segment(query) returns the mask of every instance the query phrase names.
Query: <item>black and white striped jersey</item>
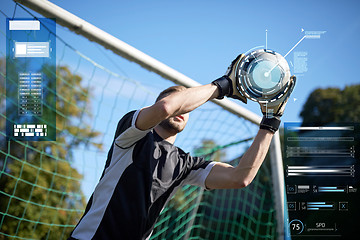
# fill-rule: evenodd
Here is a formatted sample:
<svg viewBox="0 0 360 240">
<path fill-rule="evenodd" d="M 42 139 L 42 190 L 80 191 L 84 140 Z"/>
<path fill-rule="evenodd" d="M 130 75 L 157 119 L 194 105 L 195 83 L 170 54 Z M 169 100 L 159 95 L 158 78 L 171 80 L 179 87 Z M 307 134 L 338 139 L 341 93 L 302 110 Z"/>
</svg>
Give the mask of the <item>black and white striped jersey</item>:
<svg viewBox="0 0 360 240">
<path fill-rule="evenodd" d="M 206 161 L 202 158 L 192 156 L 170 143 L 164 140 L 152 129 L 143 131 L 135 128 L 135 122 L 140 110 L 127 113 L 119 122 L 112 147 L 109 151 L 104 171 L 88 203 L 83 216 L 73 231 L 69 239 L 99 239 L 103 240 L 110 239 L 125 239 L 133 240 L 149 238 L 157 218 L 164 206 L 179 188 L 186 184 L 196 185 L 205 188 L 205 180 L 215 162 Z"/>
</svg>

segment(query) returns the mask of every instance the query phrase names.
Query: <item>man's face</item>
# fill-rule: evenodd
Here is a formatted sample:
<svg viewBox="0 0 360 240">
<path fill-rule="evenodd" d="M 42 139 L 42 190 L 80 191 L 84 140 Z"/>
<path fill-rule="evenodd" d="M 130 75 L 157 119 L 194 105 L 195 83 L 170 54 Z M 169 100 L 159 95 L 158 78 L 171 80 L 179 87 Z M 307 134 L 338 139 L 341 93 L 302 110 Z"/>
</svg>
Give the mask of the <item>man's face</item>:
<svg viewBox="0 0 360 240">
<path fill-rule="evenodd" d="M 184 129 L 189 118 L 189 113 L 187 113 L 185 114 L 180 115 L 173 117 L 171 117 L 162 121 L 159 125 L 165 129 L 173 134 L 176 134 L 180 132 Z"/>
</svg>

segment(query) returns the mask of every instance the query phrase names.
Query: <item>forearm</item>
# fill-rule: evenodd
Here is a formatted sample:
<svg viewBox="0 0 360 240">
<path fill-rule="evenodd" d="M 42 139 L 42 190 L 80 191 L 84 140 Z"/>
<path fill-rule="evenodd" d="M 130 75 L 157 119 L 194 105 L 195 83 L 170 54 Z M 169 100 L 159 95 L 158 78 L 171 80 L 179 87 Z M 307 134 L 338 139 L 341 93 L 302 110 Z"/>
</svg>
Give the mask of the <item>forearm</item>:
<svg viewBox="0 0 360 240">
<path fill-rule="evenodd" d="M 186 113 L 190 112 L 203 104 L 208 101 L 217 97 L 218 95 L 218 89 L 215 85 L 211 84 L 199 86 L 197 87 L 189 88 L 185 90 L 180 92 L 176 92 L 162 99 L 162 100 L 166 106 L 169 116 L 175 116 Z"/>
<path fill-rule="evenodd" d="M 214 166 L 206 179 L 205 184 L 207 188 L 212 189 L 228 189 L 241 188 L 245 187 L 250 184 L 253 179 L 256 175 L 260 167 L 263 162 L 268 150 L 271 140 L 273 136 L 273 133 L 267 130 L 260 129 L 252 144 L 243 156 L 240 161 L 237 167 L 233 167 L 226 163 L 218 163 Z"/>
<path fill-rule="evenodd" d="M 237 167 L 234 169 L 233 176 L 236 180 L 237 184 L 243 185 L 242 187 L 246 186 L 252 182 L 263 162 L 268 151 L 272 138 L 274 134 L 267 130 L 260 129 L 253 142 L 249 149 L 245 153 L 241 159 Z"/>
<path fill-rule="evenodd" d="M 187 113 L 193 110 L 208 101 L 218 96 L 218 89 L 215 85 L 211 84 L 200 86 L 186 89 L 181 91 L 176 91 L 158 101 L 151 106 L 141 109 L 136 121 L 136 127 L 141 130 L 145 130 L 154 127 L 162 121 L 170 117 L 176 116 Z"/>
</svg>

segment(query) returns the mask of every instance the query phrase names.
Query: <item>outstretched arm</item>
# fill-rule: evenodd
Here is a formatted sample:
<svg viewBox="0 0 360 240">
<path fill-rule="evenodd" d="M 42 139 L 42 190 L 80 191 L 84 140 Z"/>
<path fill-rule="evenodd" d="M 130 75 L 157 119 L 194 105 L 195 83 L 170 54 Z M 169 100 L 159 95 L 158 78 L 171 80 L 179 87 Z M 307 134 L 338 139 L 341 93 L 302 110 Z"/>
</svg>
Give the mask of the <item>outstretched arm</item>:
<svg viewBox="0 0 360 240">
<path fill-rule="evenodd" d="M 206 179 L 205 183 L 206 187 L 210 189 L 241 188 L 245 187 L 250 184 L 256 175 L 260 167 L 264 160 L 271 142 L 274 133 L 268 130 L 260 129 L 257 134 L 252 144 L 240 160 L 238 166 L 234 167 L 228 164 L 224 163 L 217 163 L 212 169 Z"/>
<path fill-rule="evenodd" d="M 138 116 L 135 124 L 138 129 L 143 130 L 149 129 L 155 126 L 164 120 L 170 117 L 179 115 L 184 114 L 190 112 L 201 105 L 210 100 L 218 97 L 218 88 L 213 84 L 208 84 L 206 85 L 200 86 L 186 89 L 182 91 L 173 93 L 160 100 L 151 106 L 145 108 L 141 110 Z"/>
</svg>

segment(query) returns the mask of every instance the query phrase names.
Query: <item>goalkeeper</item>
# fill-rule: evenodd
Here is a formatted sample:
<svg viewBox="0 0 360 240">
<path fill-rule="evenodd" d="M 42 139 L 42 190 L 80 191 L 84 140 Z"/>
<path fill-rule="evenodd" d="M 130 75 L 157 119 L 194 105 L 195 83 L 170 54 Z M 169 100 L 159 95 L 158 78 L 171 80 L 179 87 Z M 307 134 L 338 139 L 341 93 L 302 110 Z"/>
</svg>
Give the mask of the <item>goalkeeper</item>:
<svg viewBox="0 0 360 240">
<path fill-rule="evenodd" d="M 264 115 L 258 132 L 252 144 L 243 156 L 236 167 L 223 163 L 207 161 L 200 157 L 193 157 L 179 148 L 173 145 L 177 135 L 184 129 L 189 117 L 189 113 L 206 102 L 215 98 L 221 99 L 225 96 L 242 100 L 246 102 L 236 89 L 235 68 L 245 55 L 239 55 L 229 67 L 226 75 L 206 85 L 190 88 L 179 86 L 171 87 L 161 92 L 153 105 L 136 111 L 129 112 L 119 121 L 112 146 L 109 151 L 104 171 L 88 203 L 84 214 L 68 239 L 126 239 L 133 240 L 150 238 L 155 223 L 164 206 L 179 188 L 186 184 L 196 185 L 208 189 L 218 189 L 243 188 L 250 184 L 256 175 L 267 153 L 272 137 L 278 129 L 283 111 L 291 90 L 281 98 L 267 106 L 260 104 Z M 271 118 L 267 116 L 265 110 L 271 108 L 274 114 Z M 292 90 L 296 80 L 292 77 L 290 82 Z"/>
</svg>

